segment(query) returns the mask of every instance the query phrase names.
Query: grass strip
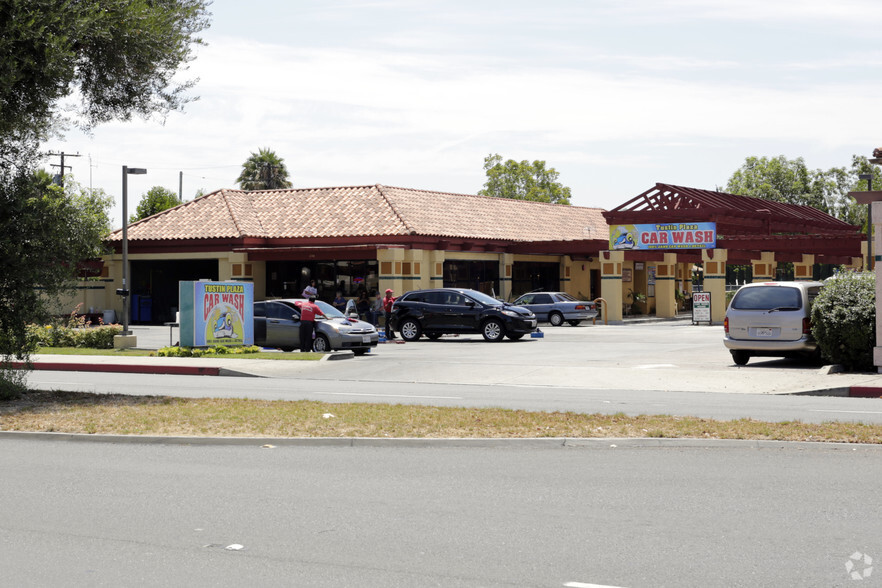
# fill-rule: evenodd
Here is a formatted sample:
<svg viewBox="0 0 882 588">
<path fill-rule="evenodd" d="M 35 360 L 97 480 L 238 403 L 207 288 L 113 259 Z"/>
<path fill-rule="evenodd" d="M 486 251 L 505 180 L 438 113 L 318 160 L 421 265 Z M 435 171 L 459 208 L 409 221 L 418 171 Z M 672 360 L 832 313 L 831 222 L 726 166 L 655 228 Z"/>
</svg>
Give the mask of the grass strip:
<svg viewBox="0 0 882 588">
<path fill-rule="evenodd" d="M 66 347 L 41 347 L 34 354 L 44 355 L 95 356 L 136 357 L 158 356 L 154 350 L 136 349 L 97 349 Z M 322 358 L 324 354 L 312 352 L 307 353 L 260 352 L 247 354 L 223 354 L 200 356 L 207 358 L 238 359 L 256 359 L 289 360 L 299 361 L 308 360 L 316 361 Z"/>
<path fill-rule="evenodd" d="M 631 417 L 621 413 L 611 415 L 562 412 L 541 412 L 488 408 L 463 408 L 354 403 L 336 404 L 312 401 L 269 401 L 238 399 L 190 399 L 154 396 L 32 391 L 15 400 L 0 403 L 0 429 L 8 431 L 27 431 L 135 435 L 229 437 L 398 437 L 437 438 L 635 437 L 811 441 L 849 443 L 882 443 L 882 426 L 857 423 L 830 422 L 814 424 L 795 421 L 775 423 L 744 419 L 722 421 L 692 417 L 645 415 Z"/>
</svg>

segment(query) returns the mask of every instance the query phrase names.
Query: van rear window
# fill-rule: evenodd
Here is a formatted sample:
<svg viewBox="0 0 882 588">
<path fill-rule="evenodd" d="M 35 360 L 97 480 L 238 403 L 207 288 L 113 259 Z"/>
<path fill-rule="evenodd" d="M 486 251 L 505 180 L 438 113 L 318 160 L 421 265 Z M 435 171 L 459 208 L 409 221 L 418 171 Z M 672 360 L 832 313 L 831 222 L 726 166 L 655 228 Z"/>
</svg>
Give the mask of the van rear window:
<svg viewBox="0 0 882 588">
<path fill-rule="evenodd" d="M 737 292 L 732 302 L 732 308 L 743 310 L 800 309 L 802 306 L 801 293 L 798 288 L 771 286 L 759 286 L 751 288 L 743 288 Z"/>
</svg>

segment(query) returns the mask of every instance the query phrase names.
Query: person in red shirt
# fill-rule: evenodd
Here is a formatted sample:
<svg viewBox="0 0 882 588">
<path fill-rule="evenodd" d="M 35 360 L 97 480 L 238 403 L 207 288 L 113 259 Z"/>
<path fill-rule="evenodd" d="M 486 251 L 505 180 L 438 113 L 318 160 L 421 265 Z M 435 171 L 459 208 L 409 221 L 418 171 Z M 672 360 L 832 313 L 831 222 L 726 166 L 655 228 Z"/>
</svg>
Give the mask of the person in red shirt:
<svg viewBox="0 0 882 588">
<path fill-rule="evenodd" d="M 396 298 L 392 296 L 393 290 L 388 288 L 383 299 L 383 304 L 385 320 L 385 335 L 387 340 L 394 340 L 395 336 L 391 326 L 391 318 L 392 306 Z"/>
<path fill-rule="evenodd" d="M 310 297 L 308 301 L 294 303 L 300 310 L 300 317 L 299 340 L 301 352 L 308 352 L 312 350 L 315 325 L 315 320 L 317 315 L 327 318 L 315 303 L 315 297 Z"/>
</svg>

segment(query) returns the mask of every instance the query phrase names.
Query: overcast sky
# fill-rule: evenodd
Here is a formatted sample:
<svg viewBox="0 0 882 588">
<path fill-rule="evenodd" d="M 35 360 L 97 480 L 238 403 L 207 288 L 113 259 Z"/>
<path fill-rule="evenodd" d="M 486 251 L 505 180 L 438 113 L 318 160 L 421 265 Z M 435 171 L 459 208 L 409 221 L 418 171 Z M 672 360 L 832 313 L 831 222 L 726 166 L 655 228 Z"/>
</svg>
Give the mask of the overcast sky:
<svg viewBox="0 0 882 588">
<path fill-rule="evenodd" d="M 200 98 L 166 119 L 105 124 L 88 137 L 74 131 L 44 147 L 83 155 L 67 160 L 77 181 L 103 189 L 121 201 L 121 165 L 148 168 L 148 175 L 129 176 L 129 210 L 151 186 L 161 185 L 178 192 L 178 172 L 183 171 L 183 199 L 192 199 L 196 191 L 233 188 L 242 164 L 250 153 L 267 146 L 284 159 L 296 188 L 378 184 L 473 194 L 484 186 L 483 158 L 493 152 L 517 160 L 545 160 L 572 190 L 572 204 L 610 209 L 660 182 L 710 189 L 722 186 L 748 155 L 803 157 L 810 169 L 849 165 L 852 154 L 869 155 L 882 141 L 878 103 L 882 100 L 882 3 L 877 0 L 765 0 L 389 1 L 215 0 L 211 28 L 185 76 L 200 78 L 192 93 Z M 121 212 L 113 209 L 114 225 L 120 226 Z"/>
</svg>

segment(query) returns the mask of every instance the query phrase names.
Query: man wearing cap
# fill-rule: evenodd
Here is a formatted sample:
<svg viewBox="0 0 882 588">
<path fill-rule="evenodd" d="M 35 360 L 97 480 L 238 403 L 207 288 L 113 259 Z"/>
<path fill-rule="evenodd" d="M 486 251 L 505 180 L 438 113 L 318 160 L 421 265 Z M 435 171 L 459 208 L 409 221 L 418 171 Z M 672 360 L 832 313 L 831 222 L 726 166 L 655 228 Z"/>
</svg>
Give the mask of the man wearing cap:
<svg viewBox="0 0 882 588">
<path fill-rule="evenodd" d="M 300 317 L 299 340 L 301 352 L 308 352 L 312 350 L 316 314 L 327 318 L 315 303 L 315 297 L 311 297 L 306 301 L 298 301 L 294 303 L 300 310 Z"/>
<path fill-rule="evenodd" d="M 392 306 L 396 298 L 392 296 L 393 290 L 388 288 L 383 299 L 383 305 L 385 320 L 385 335 L 387 340 L 394 340 L 395 336 L 391 326 L 391 320 Z"/>
</svg>

